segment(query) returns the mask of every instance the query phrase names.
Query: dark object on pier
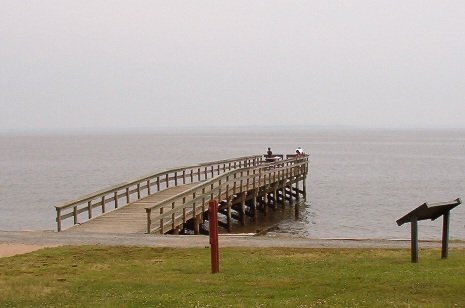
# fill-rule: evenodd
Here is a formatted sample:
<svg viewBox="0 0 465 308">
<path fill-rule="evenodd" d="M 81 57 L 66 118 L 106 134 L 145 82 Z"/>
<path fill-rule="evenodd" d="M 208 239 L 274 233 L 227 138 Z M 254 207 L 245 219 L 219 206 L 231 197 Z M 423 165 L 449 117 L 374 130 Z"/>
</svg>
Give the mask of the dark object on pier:
<svg viewBox="0 0 465 308">
<path fill-rule="evenodd" d="M 446 259 L 448 255 L 449 222 L 450 210 L 461 204 L 460 197 L 450 202 L 444 202 L 431 204 L 425 203 L 421 205 L 396 221 L 399 226 L 405 223 L 411 222 L 411 263 L 418 263 L 418 221 L 423 220 L 430 219 L 433 221 L 443 215 L 442 251 L 441 254 L 441 259 Z"/>
<path fill-rule="evenodd" d="M 267 153 L 267 157 L 272 157 L 272 153 L 271 148 L 268 148 Z"/>
<path fill-rule="evenodd" d="M 279 159 L 281 158 L 282 160 L 283 155 L 273 155 L 273 154 L 270 147 L 268 147 L 267 154 L 264 155 L 265 161 L 268 162 L 274 162 Z"/>
</svg>

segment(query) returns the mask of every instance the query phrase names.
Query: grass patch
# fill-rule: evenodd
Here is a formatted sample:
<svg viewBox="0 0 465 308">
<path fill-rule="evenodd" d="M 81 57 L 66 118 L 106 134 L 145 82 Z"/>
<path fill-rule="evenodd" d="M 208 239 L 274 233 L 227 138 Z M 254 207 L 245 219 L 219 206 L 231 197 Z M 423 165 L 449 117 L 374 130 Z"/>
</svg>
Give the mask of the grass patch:
<svg viewBox="0 0 465 308">
<path fill-rule="evenodd" d="M 223 248 L 220 252 L 220 274 L 210 275 L 210 258 L 209 249 L 202 248 L 184 249 L 90 246 L 69 246 L 41 250 L 24 255 L 0 259 L 0 306 L 41 306 L 54 307 L 59 306 L 140 307 L 144 306 L 181 307 L 217 307 L 221 306 L 242 307 L 263 307 L 358 306 L 465 306 L 465 280 L 465 249 L 450 249 L 448 260 L 440 260 L 440 250 L 421 250 L 419 264 L 410 264 L 410 250 L 358 249 Z"/>
</svg>

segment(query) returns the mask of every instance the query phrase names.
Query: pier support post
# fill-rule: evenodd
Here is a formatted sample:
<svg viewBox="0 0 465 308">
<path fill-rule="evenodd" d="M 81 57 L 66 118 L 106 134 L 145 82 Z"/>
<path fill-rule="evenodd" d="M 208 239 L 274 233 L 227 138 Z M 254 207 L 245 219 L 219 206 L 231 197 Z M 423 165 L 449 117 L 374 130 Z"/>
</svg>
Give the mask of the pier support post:
<svg viewBox="0 0 465 308">
<path fill-rule="evenodd" d="M 240 217 L 241 225 L 244 226 L 245 224 L 245 217 L 246 219 L 245 210 L 245 201 L 246 197 L 245 193 L 242 193 L 241 196 L 241 206 Z"/>
<path fill-rule="evenodd" d="M 295 183 L 296 189 L 296 199 L 297 201 L 300 200 L 300 188 L 299 181 L 300 180 L 296 179 L 296 185 Z"/>
<path fill-rule="evenodd" d="M 282 190 L 281 201 L 283 205 L 283 207 L 284 207 L 286 199 L 286 183 L 283 183 Z"/>
<path fill-rule="evenodd" d="M 227 203 L 227 225 L 228 233 L 231 233 L 232 231 L 232 221 L 231 204 L 231 200 L 232 199 L 228 198 Z"/>
<path fill-rule="evenodd" d="M 257 202 L 258 194 L 256 190 L 253 193 L 253 210 L 252 208 L 253 212 L 253 221 L 255 222 L 257 218 Z"/>
<path fill-rule="evenodd" d="M 194 235 L 198 235 L 200 232 L 200 215 L 196 215 L 193 222 L 194 224 Z"/>
<path fill-rule="evenodd" d="M 303 196 L 306 200 L 307 195 L 306 182 L 306 177 L 304 177 L 303 180 Z"/>
<path fill-rule="evenodd" d="M 277 209 L 277 205 L 278 199 L 276 186 L 275 185 L 273 192 L 273 209 L 275 210 Z"/>
<path fill-rule="evenodd" d="M 289 201 L 291 204 L 292 202 L 292 183 L 288 183 L 290 184 L 285 187 L 285 199 Z"/>
<path fill-rule="evenodd" d="M 296 220 L 299 219 L 300 215 L 300 206 L 299 202 L 296 202 L 295 205 L 295 218 Z"/>
<path fill-rule="evenodd" d="M 268 207 L 268 194 L 265 189 L 264 198 L 264 200 L 263 207 L 265 217 L 267 215 Z"/>
</svg>

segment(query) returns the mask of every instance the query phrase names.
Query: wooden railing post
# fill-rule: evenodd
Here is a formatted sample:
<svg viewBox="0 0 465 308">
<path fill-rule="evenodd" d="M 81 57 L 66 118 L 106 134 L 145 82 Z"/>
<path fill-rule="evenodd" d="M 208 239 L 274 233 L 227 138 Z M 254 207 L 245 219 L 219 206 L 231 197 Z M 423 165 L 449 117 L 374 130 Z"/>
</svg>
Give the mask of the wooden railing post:
<svg viewBox="0 0 465 308">
<path fill-rule="evenodd" d="M 241 169 L 240 174 L 240 178 L 241 176 L 240 183 L 240 193 L 244 192 L 243 191 L 243 172 Z"/>
<path fill-rule="evenodd" d="M 176 227 L 175 224 L 175 214 L 173 211 L 172 216 L 172 229 L 174 232 Z M 174 210 L 175 206 L 175 202 L 172 202 L 172 210 Z"/>
<path fill-rule="evenodd" d="M 253 210 L 253 221 L 255 222 L 257 218 L 257 200 L 258 194 L 256 189 L 254 189 L 253 194 L 253 202 L 252 206 Z"/>
<path fill-rule="evenodd" d="M 152 191 L 152 186 L 156 186 L 158 192 L 171 186 L 181 184 L 178 180 L 182 178 L 182 184 L 188 184 L 189 172 L 192 184 L 197 170 L 197 176 L 200 183 L 203 174 L 207 181 L 212 177 L 219 176 L 229 168 L 229 172 L 234 173 L 234 182 L 229 184 L 236 186 L 234 188 L 236 193 L 238 192 L 237 185 L 241 184 L 240 191 L 243 192 L 245 183 L 248 190 L 250 183 L 250 178 L 251 172 L 247 169 L 247 176 L 244 180 L 245 171 L 231 172 L 239 166 L 240 168 L 250 166 L 252 161 L 259 159 L 261 156 L 252 156 L 206 163 L 189 167 L 172 169 L 161 172 L 109 188 L 106 190 L 101 190 L 92 194 L 56 207 L 57 211 L 57 229 L 63 230 L 63 220 L 73 217 L 73 225 L 79 224 L 79 214 L 87 210 L 89 219 L 93 219 L 93 208 L 101 207 L 101 211 L 97 211 L 97 216 L 106 213 L 106 203 L 113 203 L 115 209 L 136 200 L 130 196 L 135 192 L 139 201 L 146 193 L 148 197 L 155 192 L 155 187 Z M 218 193 L 215 192 L 218 182 L 211 181 L 210 191 L 206 196 Z M 224 192 L 222 185 L 225 185 L 223 177 L 218 190 L 219 200 Z M 126 203 L 120 204 L 120 198 L 126 199 Z M 241 177 L 240 181 L 236 178 L 240 175 Z M 164 181 L 167 185 L 162 185 Z M 170 176 L 174 173 L 174 177 Z M 172 184 L 170 180 L 174 180 Z"/>
<path fill-rule="evenodd" d="M 232 194 L 235 194 L 236 192 L 236 173 L 234 173 L 233 178 L 233 183 Z"/>
<path fill-rule="evenodd" d="M 57 219 L 56 217 L 57 223 L 57 232 L 60 232 L 62 228 L 61 213 L 61 208 L 56 208 L 57 214 Z"/>
<path fill-rule="evenodd" d="M 74 206 L 73 209 L 73 215 L 74 221 L 74 225 L 78 224 L 78 219 L 77 206 Z"/>
<path fill-rule="evenodd" d="M 91 201 L 88 201 L 88 219 L 91 219 L 92 217 L 92 208 Z"/>
<path fill-rule="evenodd" d="M 160 220 L 160 234 L 162 234 L 163 236 L 164 232 L 164 220 L 162 217 Z M 163 207 L 160 207 L 160 217 L 163 213 Z"/>
<path fill-rule="evenodd" d="M 192 206 L 192 212 L 194 228 L 194 235 L 198 235 L 199 233 L 199 223 L 197 215 L 196 207 L 196 203 L 197 202 L 193 201 Z M 196 192 L 193 192 L 192 197 L 193 200 L 197 199 L 196 198 Z"/>
<path fill-rule="evenodd" d="M 146 233 L 149 234 L 151 233 L 151 209 L 149 208 L 146 209 L 147 219 L 147 228 Z"/>
<path fill-rule="evenodd" d="M 186 208 L 184 206 L 186 202 L 186 197 L 183 197 L 182 201 L 183 209 L 183 225 L 186 224 Z"/>
<path fill-rule="evenodd" d="M 229 185 L 230 187 L 229 182 L 229 174 L 226 178 L 226 197 L 227 199 L 230 195 L 229 190 Z"/>
<path fill-rule="evenodd" d="M 114 194 L 114 203 L 115 209 L 118 208 L 118 191 L 115 191 Z"/>
<path fill-rule="evenodd" d="M 255 191 L 256 187 L 256 169 L 253 169 L 253 188 Z"/>
<path fill-rule="evenodd" d="M 102 213 L 105 213 L 105 196 L 102 196 L 101 201 L 101 205 Z"/>
<path fill-rule="evenodd" d="M 205 195 L 205 188 L 206 187 L 202 188 L 202 217 L 203 219 L 203 214 L 205 211 L 205 204 L 206 200 Z"/>
</svg>

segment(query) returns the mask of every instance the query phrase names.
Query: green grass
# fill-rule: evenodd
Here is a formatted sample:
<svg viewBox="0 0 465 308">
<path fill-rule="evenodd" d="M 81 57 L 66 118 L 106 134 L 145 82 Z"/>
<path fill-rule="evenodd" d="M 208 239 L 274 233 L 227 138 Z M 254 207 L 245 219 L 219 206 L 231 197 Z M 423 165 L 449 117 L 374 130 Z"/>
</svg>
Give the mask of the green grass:
<svg viewBox="0 0 465 308">
<path fill-rule="evenodd" d="M 70 246 L 45 249 L 24 255 L 0 259 L 0 307 L 49 306 L 141 307 L 206 307 L 268 307 L 355 306 L 465 306 L 465 249 L 450 249 L 448 260 L 440 260 L 440 250 L 421 250 L 419 264 L 410 264 L 410 250 L 354 249 L 293 249 L 223 248 L 220 252 L 220 274 L 210 275 L 210 254 L 207 248 L 182 249 L 91 246 Z"/>
</svg>

